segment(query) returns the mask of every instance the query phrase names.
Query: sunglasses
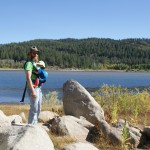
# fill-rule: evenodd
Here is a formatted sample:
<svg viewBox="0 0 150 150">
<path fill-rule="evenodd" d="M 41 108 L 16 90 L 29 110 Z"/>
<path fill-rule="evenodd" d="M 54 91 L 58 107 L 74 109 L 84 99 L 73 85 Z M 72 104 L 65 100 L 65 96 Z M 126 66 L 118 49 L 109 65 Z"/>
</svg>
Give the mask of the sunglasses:
<svg viewBox="0 0 150 150">
<path fill-rule="evenodd" d="M 40 53 L 36 51 L 32 51 L 33 54 L 38 54 Z"/>
</svg>

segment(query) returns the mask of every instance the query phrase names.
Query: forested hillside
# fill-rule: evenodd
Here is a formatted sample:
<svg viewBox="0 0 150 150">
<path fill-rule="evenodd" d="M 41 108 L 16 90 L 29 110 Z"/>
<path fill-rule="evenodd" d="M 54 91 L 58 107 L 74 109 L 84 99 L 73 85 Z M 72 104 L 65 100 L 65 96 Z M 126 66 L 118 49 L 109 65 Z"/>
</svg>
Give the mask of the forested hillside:
<svg viewBox="0 0 150 150">
<path fill-rule="evenodd" d="M 122 70 L 139 69 L 150 70 L 150 39 L 128 39 L 120 40 L 106 39 L 90 38 L 88 39 L 71 39 L 49 40 L 34 40 L 26 42 L 15 43 L 5 44 L 0 45 L 0 68 L 22 68 L 23 63 L 26 59 L 27 52 L 28 52 L 30 47 L 34 45 L 38 47 L 41 51 L 40 55 L 40 59 L 46 62 L 48 68 L 52 66 L 64 69 L 67 68 L 90 69 L 118 69 Z"/>
</svg>

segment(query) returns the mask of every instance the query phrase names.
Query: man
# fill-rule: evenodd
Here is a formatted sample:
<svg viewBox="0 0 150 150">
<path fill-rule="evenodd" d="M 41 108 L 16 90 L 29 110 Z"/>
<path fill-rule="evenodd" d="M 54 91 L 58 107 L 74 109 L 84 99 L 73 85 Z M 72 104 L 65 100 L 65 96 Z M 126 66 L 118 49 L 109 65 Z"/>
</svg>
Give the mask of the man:
<svg viewBox="0 0 150 150">
<path fill-rule="evenodd" d="M 36 124 L 38 121 L 38 117 L 41 110 L 42 97 L 42 93 L 41 88 L 40 86 L 34 87 L 34 83 L 37 77 L 38 76 L 34 73 L 35 69 L 34 65 L 33 64 L 38 62 L 38 56 L 39 50 L 34 46 L 33 45 L 30 49 L 30 53 L 29 51 L 28 56 L 29 61 L 27 61 L 24 67 L 25 72 L 26 76 L 26 79 L 28 87 L 27 91 L 28 91 L 30 102 L 30 107 L 28 119 L 28 124 Z"/>
</svg>

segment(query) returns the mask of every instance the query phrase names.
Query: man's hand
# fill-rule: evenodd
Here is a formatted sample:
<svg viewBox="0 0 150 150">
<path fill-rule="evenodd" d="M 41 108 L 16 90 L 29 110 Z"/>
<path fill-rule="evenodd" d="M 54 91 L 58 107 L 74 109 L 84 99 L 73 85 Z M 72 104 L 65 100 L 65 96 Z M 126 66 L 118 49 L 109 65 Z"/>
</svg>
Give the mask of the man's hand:
<svg viewBox="0 0 150 150">
<path fill-rule="evenodd" d="M 36 98 L 37 96 L 35 90 L 31 95 L 32 98 Z"/>
<path fill-rule="evenodd" d="M 37 96 L 33 86 L 31 78 L 32 72 L 31 70 L 27 70 L 26 72 L 26 76 L 27 82 L 31 91 L 31 96 L 32 98 L 36 98 Z"/>
</svg>

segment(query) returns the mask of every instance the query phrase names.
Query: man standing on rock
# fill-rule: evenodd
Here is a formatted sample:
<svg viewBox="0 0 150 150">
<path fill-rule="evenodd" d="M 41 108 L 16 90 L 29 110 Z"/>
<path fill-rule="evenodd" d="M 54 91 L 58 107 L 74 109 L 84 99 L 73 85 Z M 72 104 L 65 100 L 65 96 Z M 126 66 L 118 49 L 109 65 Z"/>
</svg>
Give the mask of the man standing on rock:
<svg viewBox="0 0 150 150">
<path fill-rule="evenodd" d="M 42 96 L 41 86 L 38 86 L 34 87 L 34 82 L 36 81 L 37 77 L 37 75 L 33 72 L 36 72 L 35 68 L 33 64 L 38 62 L 38 58 L 39 50 L 34 46 L 33 45 L 30 49 L 30 50 L 28 54 L 28 58 L 29 60 L 25 63 L 24 68 L 26 76 L 27 85 L 27 90 L 29 95 L 30 103 L 30 107 L 28 119 L 28 124 L 36 124 L 38 121 L 38 117 L 41 110 Z"/>
</svg>

